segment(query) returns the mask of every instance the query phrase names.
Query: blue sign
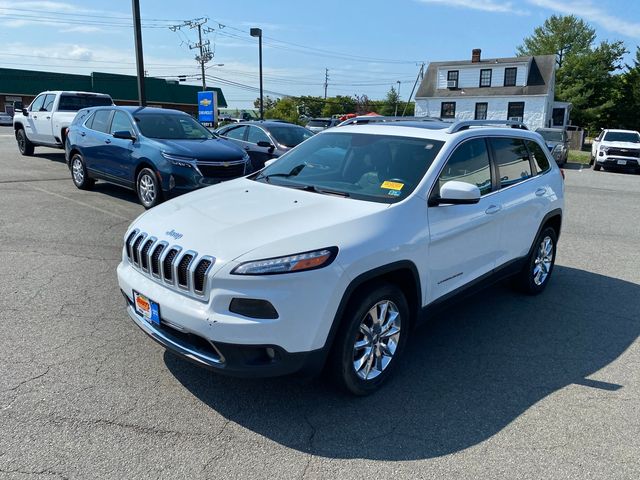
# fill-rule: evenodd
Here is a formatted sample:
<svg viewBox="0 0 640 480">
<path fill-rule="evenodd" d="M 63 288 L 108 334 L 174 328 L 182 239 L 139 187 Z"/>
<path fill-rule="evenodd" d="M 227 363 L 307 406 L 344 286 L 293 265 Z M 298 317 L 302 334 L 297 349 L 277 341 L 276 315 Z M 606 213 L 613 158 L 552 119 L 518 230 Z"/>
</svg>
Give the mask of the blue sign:
<svg viewBox="0 0 640 480">
<path fill-rule="evenodd" d="M 202 92 L 198 92 L 198 121 L 205 123 L 214 123 L 216 115 L 217 103 L 216 92 L 212 91 L 204 91 Z"/>
</svg>

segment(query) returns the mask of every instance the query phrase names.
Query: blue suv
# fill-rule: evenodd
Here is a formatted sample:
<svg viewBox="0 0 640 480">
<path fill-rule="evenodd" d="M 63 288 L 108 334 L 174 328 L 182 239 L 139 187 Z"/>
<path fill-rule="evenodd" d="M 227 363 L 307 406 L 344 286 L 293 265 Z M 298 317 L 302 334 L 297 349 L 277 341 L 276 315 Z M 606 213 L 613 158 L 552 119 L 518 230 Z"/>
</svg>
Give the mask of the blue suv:
<svg viewBox="0 0 640 480">
<path fill-rule="evenodd" d="M 99 179 L 135 190 L 142 205 L 148 209 L 162 201 L 193 190 L 251 173 L 251 163 L 248 155 L 238 146 L 212 133 L 186 113 L 174 110 L 145 107 L 113 107 L 90 108 L 80 110 L 69 128 L 65 145 L 66 159 L 75 185 L 81 189 L 90 189 Z"/>
</svg>

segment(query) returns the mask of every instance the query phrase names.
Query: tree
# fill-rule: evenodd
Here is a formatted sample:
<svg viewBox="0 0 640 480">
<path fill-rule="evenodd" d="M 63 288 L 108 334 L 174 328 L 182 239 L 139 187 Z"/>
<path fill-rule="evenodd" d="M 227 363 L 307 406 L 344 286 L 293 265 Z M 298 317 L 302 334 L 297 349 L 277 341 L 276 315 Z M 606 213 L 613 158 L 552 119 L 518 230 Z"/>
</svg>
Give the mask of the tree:
<svg viewBox="0 0 640 480">
<path fill-rule="evenodd" d="M 298 111 L 298 107 L 299 103 L 297 98 L 293 97 L 285 97 L 280 99 L 277 99 L 271 108 L 265 110 L 264 117 L 268 118 L 284 120 L 293 123 L 298 123 L 300 115 Z"/>
<path fill-rule="evenodd" d="M 616 87 L 617 96 L 616 101 L 618 115 L 614 119 L 614 123 L 610 126 L 625 129 L 640 130 L 640 117 L 638 113 L 640 110 L 640 47 L 637 46 L 634 62 L 632 66 L 627 65 L 624 73 L 618 77 Z"/>
<path fill-rule="evenodd" d="M 545 21 L 543 25 L 536 28 L 531 36 L 525 38 L 522 45 L 518 46 L 516 50 L 517 55 L 522 56 L 542 55 L 555 54 L 558 68 L 562 68 L 566 60 L 573 55 L 580 55 L 588 52 L 595 40 L 596 36 L 595 30 L 588 24 L 574 15 L 565 16 L 553 15 Z"/>
<path fill-rule="evenodd" d="M 276 104 L 279 99 L 275 99 L 267 95 L 267 96 L 263 97 L 263 104 L 265 112 L 275 107 Z M 258 97 L 254 102 L 254 107 L 257 109 L 261 108 L 260 107 L 260 98 Z"/>
<path fill-rule="evenodd" d="M 356 112 L 356 102 L 354 98 L 349 96 L 340 96 L 330 97 L 323 101 L 324 104 L 321 112 L 321 116 L 326 117 L 330 117 L 333 115 L 340 115 Z"/>
<path fill-rule="evenodd" d="M 397 114 L 402 115 L 402 107 L 399 103 L 399 95 L 395 88 L 392 86 L 386 95 L 385 99 L 381 103 L 380 101 L 380 106 L 377 112 L 382 115 L 387 115 L 391 116 L 395 114 L 396 110 L 400 113 Z"/>
</svg>

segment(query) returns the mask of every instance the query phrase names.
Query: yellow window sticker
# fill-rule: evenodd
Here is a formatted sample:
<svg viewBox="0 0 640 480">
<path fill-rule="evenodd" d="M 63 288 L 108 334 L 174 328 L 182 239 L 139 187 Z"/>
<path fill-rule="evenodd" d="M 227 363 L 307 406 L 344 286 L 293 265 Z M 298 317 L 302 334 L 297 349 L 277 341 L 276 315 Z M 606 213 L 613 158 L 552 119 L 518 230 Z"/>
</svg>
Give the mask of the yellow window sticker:
<svg viewBox="0 0 640 480">
<path fill-rule="evenodd" d="M 392 190 L 398 190 L 396 191 L 402 190 L 402 189 L 404 185 L 403 183 L 394 182 L 390 181 L 384 181 L 381 186 L 381 188 Z"/>
</svg>

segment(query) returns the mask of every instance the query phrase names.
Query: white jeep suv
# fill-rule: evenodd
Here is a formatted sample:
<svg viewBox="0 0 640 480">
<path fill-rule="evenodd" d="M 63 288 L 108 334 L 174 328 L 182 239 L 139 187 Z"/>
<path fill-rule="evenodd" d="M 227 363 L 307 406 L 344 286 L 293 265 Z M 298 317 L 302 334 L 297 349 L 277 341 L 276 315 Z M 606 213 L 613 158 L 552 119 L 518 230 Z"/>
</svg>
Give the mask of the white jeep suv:
<svg viewBox="0 0 640 480">
<path fill-rule="evenodd" d="M 593 142 L 592 147 L 591 161 L 593 164 L 593 170 L 598 171 L 602 168 L 611 168 L 631 170 L 640 172 L 640 133 L 636 131 L 624 130 L 604 129 Z"/>
<path fill-rule="evenodd" d="M 188 194 L 149 210 L 135 220 L 124 236 L 123 258 L 116 273 L 131 319 L 148 335 L 174 353 L 222 373 L 250 376 L 272 376 L 302 371 L 317 372 L 324 366 L 342 385 L 355 394 L 366 394 L 376 389 L 392 373 L 414 327 L 458 293 L 510 274 L 526 293 L 541 293 L 552 274 L 562 219 L 564 190 L 563 177 L 540 136 L 515 122 L 461 122 L 454 124 L 431 120 L 347 126 L 319 133 L 255 174 Z"/>
</svg>

